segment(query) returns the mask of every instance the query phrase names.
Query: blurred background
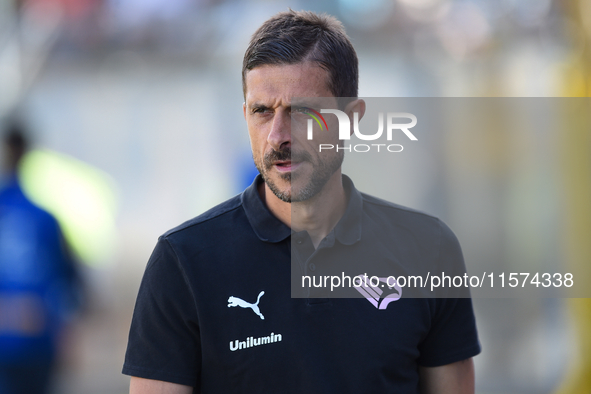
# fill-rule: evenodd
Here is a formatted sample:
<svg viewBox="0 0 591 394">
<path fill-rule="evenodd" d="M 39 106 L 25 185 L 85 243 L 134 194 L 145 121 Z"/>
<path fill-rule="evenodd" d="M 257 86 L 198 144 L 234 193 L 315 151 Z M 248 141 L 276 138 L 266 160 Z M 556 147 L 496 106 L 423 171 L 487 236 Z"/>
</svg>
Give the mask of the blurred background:
<svg viewBox="0 0 591 394">
<path fill-rule="evenodd" d="M 69 318 L 66 334 L 62 335 L 54 392 L 63 394 L 126 393 L 130 379 L 120 374 L 134 302 L 143 270 L 158 235 L 241 191 L 255 176 L 247 134 L 242 115 L 241 60 L 251 34 L 268 17 L 287 8 L 327 12 L 342 20 L 360 58 L 360 97 L 587 97 L 591 91 L 591 2 L 584 0 L 332 0 L 273 1 L 249 0 L 0 0 L 0 127 L 18 120 L 33 142 L 33 148 L 20 165 L 21 185 L 31 200 L 57 217 L 86 285 L 84 308 Z M 542 135 L 521 136 L 517 141 L 490 126 L 470 136 L 442 135 L 420 153 L 426 171 L 405 177 L 398 202 L 441 216 L 456 233 L 465 250 L 468 270 L 473 260 L 553 259 L 566 266 L 588 267 L 591 259 L 591 121 L 579 115 L 576 126 L 566 124 Z M 476 358 L 478 393 L 591 393 L 591 305 L 588 299 L 482 299 L 474 301 L 484 353 Z M 472 220 L 479 212 L 485 222 Z"/>
</svg>

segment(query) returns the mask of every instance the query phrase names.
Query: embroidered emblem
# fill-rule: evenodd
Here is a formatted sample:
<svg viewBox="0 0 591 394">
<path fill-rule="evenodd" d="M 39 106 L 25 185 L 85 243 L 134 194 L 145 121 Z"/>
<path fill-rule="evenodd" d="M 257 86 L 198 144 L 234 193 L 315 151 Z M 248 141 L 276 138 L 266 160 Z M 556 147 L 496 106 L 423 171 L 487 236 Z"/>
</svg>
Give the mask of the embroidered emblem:
<svg viewBox="0 0 591 394">
<path fill-rule="evenodd" d="M 402 294 L 402 288 L 395 282 L 393 287 L 389 285 L 387 279 L 389 278 L 379 278 L 379 281 L 386 284 L 389 289 L 393 289 L 397 292 L 386 295 L 387 296 L 382 297 L 383 291 L 380 287 L 373 287 L 368 284 L 363 284 L 359 287 L 355 286 L 354 288 L 368 300 L 373 305 L 377 308 L 381 310 L 386 309 L 390 302 L 396 301 L 400 299 Z"/>
<path fill-rule="evenodd" d="M 260 299 L 264 294 L 264 291 L 261 291 L 258 296 L 256 303 L 252 304 L 245 301 L 239 298 L 232 296 L 229 297 L 228 302 L 228 307 L 234 307 L 239 306 L 243 308 L 251 308 L 255 314 L 257 314 L 260 318 L 264 320 L 264 316 L 263 315 L 260 311 L 258 306 Z"/>
</svg>

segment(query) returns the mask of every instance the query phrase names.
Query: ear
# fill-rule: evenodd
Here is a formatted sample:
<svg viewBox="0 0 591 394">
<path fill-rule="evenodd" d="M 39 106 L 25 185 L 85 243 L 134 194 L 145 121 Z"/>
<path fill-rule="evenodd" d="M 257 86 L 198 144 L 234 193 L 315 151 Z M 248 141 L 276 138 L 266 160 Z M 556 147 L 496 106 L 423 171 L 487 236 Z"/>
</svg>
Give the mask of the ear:
<svg viewBox="0 0 591 394">
<path fill-rule="evenodd" d="M 353 129 L 352 124 L 353 126 L 354 113 L 358 113 L 360 122 L 363 117 L 366 110 L 366 102 L 362 99 L 356 99 L 348 104 L 345 108 L 345 112 L 348 116 L 351 122 L 350 135 L 354 134 L 353 133 Z"/>
<path fill-rule="evenodd" d="M 247 103 L 243 102 L 243 115 L 246 121 L 246 104 Z"/>
</svg>

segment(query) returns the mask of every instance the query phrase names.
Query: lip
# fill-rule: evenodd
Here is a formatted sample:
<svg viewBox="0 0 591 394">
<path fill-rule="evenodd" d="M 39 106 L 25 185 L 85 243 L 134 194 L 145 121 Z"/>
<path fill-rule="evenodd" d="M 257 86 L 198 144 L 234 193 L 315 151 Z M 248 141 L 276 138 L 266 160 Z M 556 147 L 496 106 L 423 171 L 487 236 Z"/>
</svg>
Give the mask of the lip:
<svg viewBox="0 0 591 394">
<path fill-rule="evenodd" d="M 301 162 L 293 162 L 288 160 L 286 161 L 278 161 L 274 163 L 274 166 L 277 170 L 278 171 L 283 173 L 290 172 L 298 168 L 301 164 Z"/>
</svg>

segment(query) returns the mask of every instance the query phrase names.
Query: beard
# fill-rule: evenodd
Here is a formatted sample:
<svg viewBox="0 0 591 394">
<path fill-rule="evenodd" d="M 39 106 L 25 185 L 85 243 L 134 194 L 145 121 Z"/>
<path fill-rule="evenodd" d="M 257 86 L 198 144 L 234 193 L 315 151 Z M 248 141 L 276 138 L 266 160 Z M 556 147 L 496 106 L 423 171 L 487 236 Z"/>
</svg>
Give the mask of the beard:
<svg viewBox="0 0 591 394">
<path fill-rule="evenodd" d="M 281 200 L 288 203 L 305 201 L 317 195 L 323 188 L 330 178 L 341 166 L 344 159 L 344 151 L 339 152 L 326 160 L 320 160 L 315 164 L 311 156 L 307 151 L 292 153 L 291 148 L 285 148 L 278 151 L 273 150 L 265 154 L 262 161 L 254 160 L 256 167 L 270 190 Z M 309 162 L 313 167 L 313 171 L 307 182 L 301 189 L 294 192 L 291 186 L 288 190 L 281 190 L 269 175 L 276 161 L 284 161 L 289 159 L 293 162 Z M 303 179 L 303 175 L 298 175 L 289 171 L 288 173 L 279 174 L 280 178 L 292 184 L 292 181 Z"/>
</svg>

